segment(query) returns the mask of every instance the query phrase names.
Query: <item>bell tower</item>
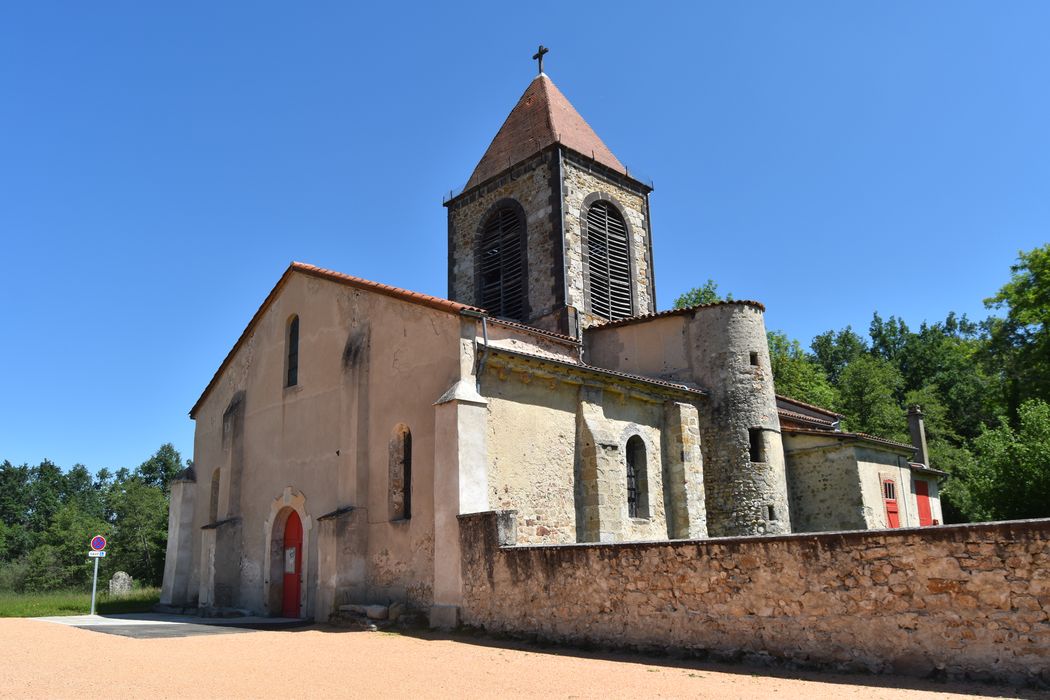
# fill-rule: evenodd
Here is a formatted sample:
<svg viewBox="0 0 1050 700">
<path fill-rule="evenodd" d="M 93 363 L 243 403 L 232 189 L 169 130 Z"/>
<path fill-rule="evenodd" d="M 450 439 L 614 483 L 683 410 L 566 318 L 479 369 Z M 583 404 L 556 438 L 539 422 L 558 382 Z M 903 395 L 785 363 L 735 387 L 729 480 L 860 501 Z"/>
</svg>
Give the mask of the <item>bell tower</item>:
<svg viewBox="0 0 1050 700">
<path fill-rule="evenodd" d="M 532 80 L 481 158 L 462 191 L 445 202 L 448 213 L 448 298 L 487 309 L 493 315 L 576 337 L 588 326 L 655 311 L 655 299 L 649 207 L 650 186 L 634 178 L 542 70 L 542 59 L 547 50 L 542 47 L 534 58 L 540 61 L 540 73 Z"/>
</svg>

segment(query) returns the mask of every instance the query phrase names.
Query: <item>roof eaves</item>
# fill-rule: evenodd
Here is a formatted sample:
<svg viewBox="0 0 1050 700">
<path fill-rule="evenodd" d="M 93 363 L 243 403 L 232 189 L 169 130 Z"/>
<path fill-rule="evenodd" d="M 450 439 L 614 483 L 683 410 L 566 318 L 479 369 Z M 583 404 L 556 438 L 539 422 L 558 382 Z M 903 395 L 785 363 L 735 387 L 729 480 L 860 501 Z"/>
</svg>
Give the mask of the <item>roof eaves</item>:
<svg viewBox="0 0 1050 700">
<path fill-rule="evenodd" d="M 657 387 L 664 390 L 671 390 L 696 396 L 708 396 L 706 391 L 683 384 L 593 366 L 564 360 L 547 356 L 542 356 L 490 345 L 480 347 L 485 352 L 495 354 L 503 354 L 556 365 L 586 373 L 608 376 Z"/>
<path fill-rule="evenodd" d="M 515 329 L 528 333 L 557 340 L 557 341 L 578 346 L 582 344 L 580 341 L 570 336 L 547 330 L 541 329 L 518 322 L 495 317 L 491 315 L 487 317 L 487 322 Z"/>
<path fill-rule="evenodd" d="M 720 306 L 735 305 L 750 306 L 764 312 L 766 309 L 763 303 L 753 300 L 730 300 L 696 305 L 629 317 L 592 326 L 593 329 L 603 329 L 615 327 L 662 318 L 689 314 L 698 310 Z"/>
<path fill-rule="evenodd" d="M 778 408 L 778 415 L 791 419 L 814 424 L 826 426 L 831 429 L 834 425 L 836 421 L 827 420 L 796 412 L 784 409 Z"/>
<path fill-rule="evenodd" d="M 780 394 L 776 394 L 774 398 L 788 402 L 831 416 L 838 418 L 843 418 L 844 414 L 837 413 L 829 409 L 812 404 L 806 403 L 796 399 Z"/>
<path fill-rule="evenodd" d="M 895 448 L 899 451 L 906 451 L 910 454 L 914 452 L 914 446 L 902 443 L 872 435 L 862 433 L 831 431 L 814 429 L 792 428 L 784 428 L 783 432 L 806 435 L 820 436 L 844 440 L 868 442 Z"/>
<path fill-rule="evenodd" d="M 474 311 L 480 313 L 486 313 L 482 309 L 452 301 L 359 278 L 301 262 L 292 262 L 261 304 L 189 412 L 190 419 L 194 418 L 203 401 L 213 389 L 241 346 L 248 338 L 261 318 L 294 273 L 299 273 L 327 280 L 344 285 L 422 305 L 449 313 L 459 313 L 463 311 Z"/>
<path fill-rule="evenodd" d="M 920 463 L 909 462 L 909 468 L 913 471 L 935 474 L 942 476 L 947 476 L 948 472 L 924 465 Z"/>
</svg>

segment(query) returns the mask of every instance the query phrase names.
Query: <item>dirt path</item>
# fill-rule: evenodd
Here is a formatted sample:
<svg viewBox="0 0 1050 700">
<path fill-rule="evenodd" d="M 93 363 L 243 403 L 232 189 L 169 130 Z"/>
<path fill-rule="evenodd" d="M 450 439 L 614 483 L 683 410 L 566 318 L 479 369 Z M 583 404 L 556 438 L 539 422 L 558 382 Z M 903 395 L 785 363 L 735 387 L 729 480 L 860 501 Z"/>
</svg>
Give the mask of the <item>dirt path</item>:
<svg viewBox="0 0 1050 700">
<path fill-rule="evenodd" d="M 34 620 L 3 618 L 0 622 L 0 697 L 63 698 L 109 697 L 126 698 L 297 698 L 391 697 L 518 698 L 631 698 L 635 700 L 657 697 L 770 698 L 932 698 L 961 697 L 968 693 L 1012 696 L 1012 691 L 976 685 L 940 684 L 889 677 L 842 676 L 807 673 L 765 672 L 748 667 L 685 663 L 630 655 L 607 657 L 580 652 L 568 654 L 527 647 L 497 646 L 446 639 L 425 639 L 382 633 L 330 631 L 322 628 L 162 639 L 133 639 Z M 1050 699 L 1050 693 L 1026 692 L 1025 697 Z"/>
</svg>

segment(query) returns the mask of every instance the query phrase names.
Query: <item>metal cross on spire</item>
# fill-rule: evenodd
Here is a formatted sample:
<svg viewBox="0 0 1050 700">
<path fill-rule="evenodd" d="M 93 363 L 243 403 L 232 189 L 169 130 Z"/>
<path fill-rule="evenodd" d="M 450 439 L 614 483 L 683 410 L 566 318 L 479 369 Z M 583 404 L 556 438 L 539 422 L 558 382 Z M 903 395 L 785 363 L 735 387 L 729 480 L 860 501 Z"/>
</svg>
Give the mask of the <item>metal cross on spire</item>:
<svg viewBox="0 0 1050 700">
<path fill-rule="evenodd" d="M 543 75 L 543 56 L 550 51 L 542 45 L 540 45 L 538 51 L 532 58 L 538 61 L 538 73 Z"/>
</svg>

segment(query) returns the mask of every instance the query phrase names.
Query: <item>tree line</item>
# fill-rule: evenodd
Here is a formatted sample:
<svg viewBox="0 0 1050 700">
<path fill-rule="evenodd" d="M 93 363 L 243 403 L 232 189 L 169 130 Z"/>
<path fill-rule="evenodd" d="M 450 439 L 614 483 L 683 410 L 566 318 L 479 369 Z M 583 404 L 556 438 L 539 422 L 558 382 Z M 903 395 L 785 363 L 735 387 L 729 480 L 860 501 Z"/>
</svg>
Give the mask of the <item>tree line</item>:
<svg viewBox="0 0 1050 700">
<path fill-rule="evenodd" d="M 767 332 L 773 374 L 778 393 L 843 413 L 842 430 L 867 433 L 910 443 L 905 409 L 911 405 L 920 405 L 925 417 L 931 465 L 949 473 L 942 485 L 942 504 L 947 522 L 1050 517 L 1050 254 L 1049 244 L 1020 254 L 1009 279 L 994 297 L 983 300 L 986 308 L 997 313 L 977 322 L 951 312 L 943 320 L 910 328 L 901 318 L 874 313 L 865 336 L 848 326 L 816 335 L 807 348 L 780 330 Z M 676 308 L 724 300 L 712 279 L 676 299 Z"/>
<path fill-rule="evenodd" d="M 76 464 L 66 472 L 47 459 L 34 466 L 13 464 L 5 460 L 0 466 L 0 590 L 20 592 L 79 589 L 90 585 L 93 563 L 86 555 L 91 537 L 101 534 L 108 539 L 107 556 L 100 561 L 99 576 L 103 581 L 120 569 L 145 585 L 159 585 L 163 575 L 167 533 L 169 483 L 184 467 L 180 453 L 167 443 L 133 471 L 123 467 L 114 473 L 105 468 L 93 475 L 84 465 Z"/>
</svg>

